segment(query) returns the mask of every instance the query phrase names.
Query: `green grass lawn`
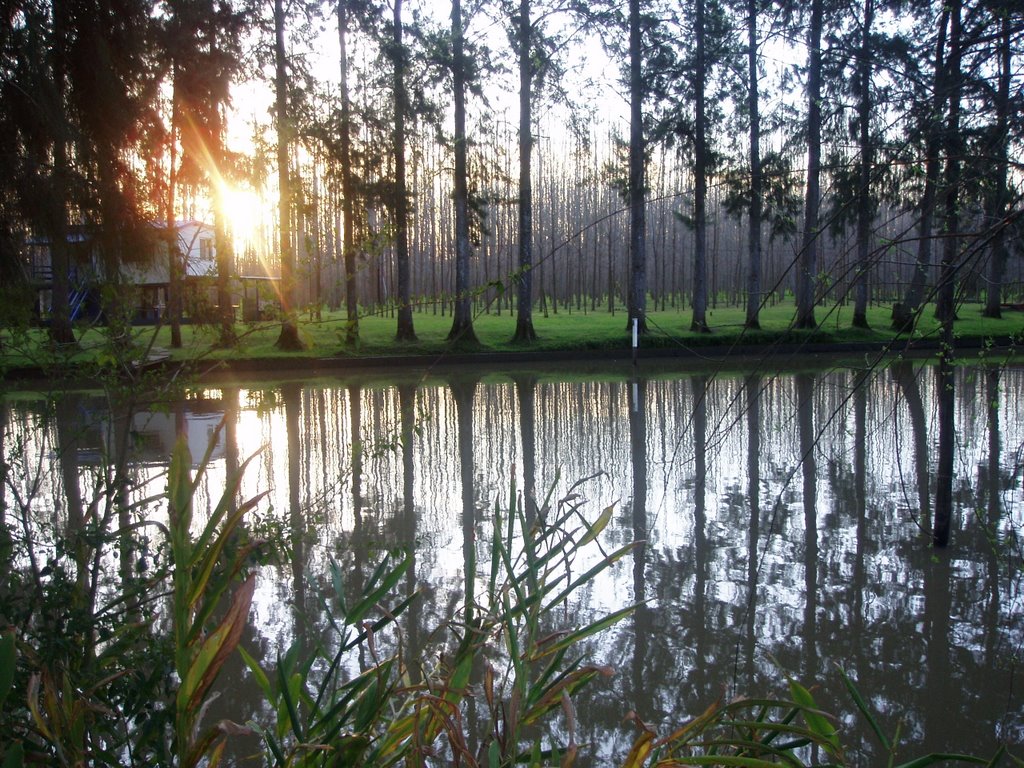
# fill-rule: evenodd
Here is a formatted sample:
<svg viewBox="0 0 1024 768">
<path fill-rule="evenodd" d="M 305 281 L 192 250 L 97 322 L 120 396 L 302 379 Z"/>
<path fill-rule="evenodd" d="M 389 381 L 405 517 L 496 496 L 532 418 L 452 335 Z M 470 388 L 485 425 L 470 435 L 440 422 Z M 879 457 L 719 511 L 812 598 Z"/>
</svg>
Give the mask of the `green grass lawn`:
<svg viewBox="0 0 1024 768">
<path fill-rule="evenodd" d="M 280 328 L 278 323 L 237 324 L 238 347 L 218 350 L 214 326 L 183 325 L 183 348 L 171 350 L 169 328 L 134 327 L 134 349 L 165 353 L 175 360 L 216 359 L 292 359 L 357 356 L 437 355 L 452 351 L 467 352 L 559 351 L 628 349 L 630 342 L 626 313 L 562 311 L 547 316 L 535 311 L 534 321 L 539 340 L 529 345 L 512 344 L 511 338 L 516 324 L 514 315 L 480 314 L 473 321 L 479 345 L 451 344 L 446 340 L 452 317 L 427 311 L 414 314 L 417 343 L 395 342 L 395 319 L 389 314 L 368 314 L 360 318 L 358 344 L 348 349 L 344 344 L 345 312 L 325 312 L 321 321 L 313 321 L 306 315 L 300 316 L 300 333 L 307 347 L 301 352 L 283 352 L 275 347 Z M 793 306 L 775 306 L 761 310 L 761 331 L 748 331 L 743 328 L 744 310 L 736 306 L 709 310 L 710 335 L 690 332 L 691 315 L 688 309 L 648 312 L 648 334 L 641 339 L 641 348 L 696 347 L 769 344 L 787 341 L 832 343 L 892 340 L 896 335 L 890 328 L 891 307 L 878 305 L 869 311 L 870 330 L 851 328 L 852 306 L 817 308 L 818 331 L 790 331 L 794 313 Z M 961 340 L 1024 335 L 1024 313 L 1007 312 L 1001 321 L 982 318 L 980 304 L 961 306 L 954 331 Z M 43 329 L 32 329 L 20 333 L 0 332 L 0 358 L 5 366 L 25 366 L 54 360 Z M 68 363 L 93 361 L 108 348 L 104 328 L 83 328 L 78 331 L 79 348 L 63 359 Z M 939 327 L 930 308 L 922 315 L 914 338 L 937 338 Z"/>
</svg>

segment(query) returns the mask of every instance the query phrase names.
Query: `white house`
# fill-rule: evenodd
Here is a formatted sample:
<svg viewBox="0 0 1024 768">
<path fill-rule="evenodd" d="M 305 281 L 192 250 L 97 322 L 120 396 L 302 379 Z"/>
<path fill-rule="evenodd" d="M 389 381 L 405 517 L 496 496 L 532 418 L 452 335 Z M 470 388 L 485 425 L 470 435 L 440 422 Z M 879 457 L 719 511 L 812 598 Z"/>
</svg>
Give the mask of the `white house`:
<svg viewBox="0 0 1024 768">
<path fill-rule="evenodd" d="M 120 265 L 120 284 L 136 287 L 137 320 L 152 322 L 160 317 L 167 305 L 170 276 L 165 224 L 154 222 L 151 226 L 153 237 L 147 252 Z M 83 226 L 69 229 L 67 237 L 71 265 L 69 277 L 72 318 L 98 311 L 98 289 L 105 280 L 103 264 L 90 233 Z M 174 223 L 179 253 L 184 256 L 186 304 L 190 296 L 196 298 L 200 304 L 208 300 L 206 282 L 217 275 L 216 251 L 213 226 L 197 220 L 185 220 Z M 50 310 L 53 280 L 52 255 L 48 239 L 35 239 L 28 242 L 27 255 L 29 271 L 40 293 L 40 310 L 44 314 Z"/>
</svg>

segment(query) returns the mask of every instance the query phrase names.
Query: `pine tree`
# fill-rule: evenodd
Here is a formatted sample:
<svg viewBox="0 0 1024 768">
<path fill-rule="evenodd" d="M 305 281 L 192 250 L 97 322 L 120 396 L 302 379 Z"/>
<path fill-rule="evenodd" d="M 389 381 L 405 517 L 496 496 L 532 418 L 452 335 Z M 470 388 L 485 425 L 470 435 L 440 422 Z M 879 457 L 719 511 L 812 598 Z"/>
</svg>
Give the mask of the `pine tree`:
<svg viewBox="0 0 1024 768">
<path fill-rule="evenodd" d="M 628 37 L 629 66 L 628 71 L 630 118 L 628 183 L 627 188 L 629 212 L 629 277 L 627 329 L 636 327 L 639 333 L 647 333 L 646 312 L 647 274 L 646 251 L 646 191 L 645 168 L 644 101 L 646 90 L 644 80 L 642 23 L 639 0 L 629 0 Z"/>
<path fill-rule="evenodd" d="M 406 149 L 407 137 L 406 122 L 409 111 L 409 102 L 406 75 L 408 67 L 408 54 L 403 41 L 402 0 L 394 0 L 391 53 L 393 72 L 393 114 L 394 126 L 392 140 L 395 173 L 393 197 L 393 208 L 395 224 L 395 254 L 398 277 L 398 304 L 396 338 L 400 341 L 416 341 L 411 302 L 411 284 L 409 242 L 409 203 L 406 176 Z"/>
<path fill-rule="evenodd" d="M 808 163 L 805 188 L 805 200 L 803 230 L 797 273 L 797 312 L 794 324 L 796 328 L 816 328 L 814 309 L 818 277 L 819 215 L 820 208 L 822 64 L 823 0 L 812 0 L 807 38 L 808 54 L 807 97 L 807 144 Z"/>
<path fill-rule="evenodd" d="M 451 43 L 452 47 L 451 66 L 454 108 L 454 145 L 455 165 L 454 169 L 455 241 L 455 287 L 453 323 L 447 337 L 449 341 L 477 344 L 472 317 L 472 297 L 470 291 L 469 272 L 472 249 L 470 237 L 470 208 L 468 178 L 466 118 L 467 72 L 468 64 L 465 46 L 461 0 L 452 0 L 451 23 Z"/>
<path fill-rule="evenodd" d="M 273 13 L 274 43 L 274 86 L 277 139 L 276 144 L 276 156 L 279 199 L 278 205 L 279 246 L 281 271 L 279 292 L 281 307 L 282 326 L 275 346 L 284 350 L 301 350 L 304 345 L 298 334 L 296 307 L 297 291 L 295 273 L 296 262 L 292 239 L 292 183 L 289 164 L 293 127 L 289 105 L 287 61 L 287 54 L 285 45 L 286 19 L 284 0 L 274 0 Z"/>
</svg>

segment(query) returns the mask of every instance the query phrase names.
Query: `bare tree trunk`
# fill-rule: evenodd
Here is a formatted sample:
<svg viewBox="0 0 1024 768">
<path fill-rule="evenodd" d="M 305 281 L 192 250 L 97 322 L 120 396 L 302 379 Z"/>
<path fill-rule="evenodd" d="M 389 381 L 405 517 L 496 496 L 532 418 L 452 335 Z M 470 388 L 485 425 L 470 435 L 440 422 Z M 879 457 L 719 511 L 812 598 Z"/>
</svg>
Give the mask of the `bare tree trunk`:
<svg viewBox="0 0 1024 768">
<path fill-rule="evenodd" d="M 946 92 L 945 77 L 945 53 L 947 28 L 949 23 L 949 7 L 943 5 L 935 54 L 932 103 L 928 121 L 925 144 L 925 183 L 920 205 L 920 219 L 918 231 L 918 248 L 913 275 L 902 302 L 893 306 L 893 327 L 897 330 L 910 330 L 914 325 L 920 312 L 931 265 L 933 220 L 940 169 L 939 155 L 942 129 L 940 116 Z"/>
<path fill-rule="evenodd" d="M 300 350 L 304 345 L 299 337 L 295 307 L 296 302 L 295 257 L 292 241 L 291 213 L 292 195 L 289 162 L 289 145 L 292 128 L 288 107 L 284 0 L 274 0 L 275 62 L 275 101 L 277 125 L 277 155 L 279 195 L 278 214 L 279 221 L 280 279 L 280 299 L 282 320 L 281 331 L 276 343 L 277 348 L 287 350 Z"/>
<path fill-rule="evenodd" d="M 706 320 L 707 300 L 707 222 L 706 209 L 707 187 L 707 137 L 705 91 L 706 70 L 704 17 L 705 13 L 704 0 L 695 0 L 695 18 L 694 22 L 696 66 L 694 81 L 695 93 L 695 133 L 694 198 L 695 234 L 692 320 L 690 330 L 705 333 L 711 332 Z"/>
<path fill-rule="evenodd" d="M 942 322 L 944 342 L 952 342 L 952 323 L 955 318 L 955 284 L 959 263 L 959 210 L 960 160 L 963 143 L 960 134 L 960 110 L 962 83 L 961 64 L 961 15 L 962 0 L 951 0 L 948 4 L 950 15 L 949 61 L 945 80 L 949 87 L 949 101 L 944 140 L 945 166 L 944 175 L 943 253 L 937 290 L 936 317 Z M 950 347 L 944 351 L 947 355 L 953 353 Z"/>
<path fill-rule="evenodd" d="M 873 146 L 870 134 L 872 54 L 870 38 L 874 15 L 874 0 L 865 0 L 860 59 L 858 66 L 858 80 L 859 100 L 858 111 L 860 154 L 859 183 L 858 189 L 857 254 L 858 261 L 855 279 L 855 303 L 852 323 L 854 327 L 867 328 L 868 286 L 871 226 L 874 212 L 874 207 L 871 192 L 871 173 L 873 162 Z"/>
<path fill-rule="evenodd" d="M 170 328 L 171 347 L 177 349 L 183 345 L 181 327 L 183 304 L 182 298 L 183 286 L 183 272 L 182 255 L 179 248 L 176 220 L 177 168 L 177 149 L 180 117 L 176 84 L 172 84 L 170 129 L 169 136 L 169 158 L 168 181 L 165 214 L 166 224 L 165 237 L 167 246 L 168 274 L 167 310 Z M 172 71 L 172 80 L 175 76 L 177 71 Z"/>
<path fill-rule="evenodd" d="M 348 57 L 347 44 L 348 22 L 348 0 L 338 0 L 338 19 L 341 102 L 341 134 L 340 138 L 343 230 L 342 248 L 345 279 L 345 296 L 346 312 L 345 345 L 351 347 L 357 344 L 359 336 L 358 289 L 355 259 L 354 208 L 353 202 L 354 188 L 351 141 L 351 109 L 348 80 Z"/>
<path fill-rule="evenodd" d="M 996 122 L 993 139 L 993 153 L 996 158 L 996 171 L 986 213 L 987 224 L 994 229 L 992 237 L 985 307 L 982 315 L 991 318 L 1001 318 L 1002 286 L 1008 254 L 1006 246 L 1005 225 L 1009 196 L 1007 181 L 1009 166 L 1009 128 L 1010 88 L 1012 57 L 1010 15 L 1004 10 L 1001 20 L 1000 53 L 1000 71 L 996 97 Z"/>
<path fill-rule="evenodd" d="M 532 318 L 533 216 L 532 166 L 533 137 L 532 132 L 532 82 L 533 78 L 532 35 L 529 0 L 520 0 L 517 33 L 520 87 L 519 98 L 520 113 L 519 134 L 519 209 L 518 213 L 519 261 L 517 276 L 518 291 L 517 308 L 517 323 L 513 341 L 522 343 L 537 340 Z"/>
<path fill-rule="evenodd" d="M 809 53 L 807 90 L 808 102 L 807 126 L 808 132 L 808 160 L 805 201 L 804 229 L 797 273 L 797 313 L 795 321 L 795 328 L 816 328 L 814 311 L 818 266 L 817 262 L 820 197 L 821 145 L 821 97 L 822 57 L 821 42 L 823 22 L 823 0 L 812 0 L 808 44 Z"/>
<path fill-rule="evenodd" d="M 235 316 L 230 287 L 234 271 L 234 254 L 231 233 L 228 228 L 228 219 L 225 209 L 223 197 L 223 184 L 215 182 L 213 186 L 216 203 L 214 207 L 214 240 L 216 252 L 217 274 L 216 284 L 217 288 L 218 314 L 220 325 L 218 344 L 222 347 L 233 347 L 237 342 L 234 324 Z M 222 108 L 214 105 L 214 139 L 215 164 L 218 169 L 224 165 L 224 124 Z"/>
<path fill-rule="evenodd" d="M 952 521 L 955 411 L 954 347 L 953 322 L 955 318 L 954 288 L 959 248 L 958 237 L 960 165 L 961 139 L 960 135 L 961 67 L 961 18 L 962 0 L 950 0 L 948 6 L 950 15 L 949 60 L 948 64 L 949 102 L 945 141 L 945 206 L 943 230 L 943 254 L 937 299 L 936 315 L 941 321 L 942 348 L 936 373 L 939 404 L 939 432 L 933 541 L 936 547 L 945 547 L 949 541 Z"/>
<path fill-rule="evenodd" d="M 409 206 L 406 179 L 406 117 L 408 109 L 408 99 L 405 80 L 407 56 L 403 41 L 402 0 L 395 0 L 393 17 L 394 115 L 393 147 L 395 171 L 394 210 L 396 231 L 395 236 L 395 256 L 397 271 L 398 306 L 396 336 L 397 341 L 416 341 L 411 303 L 411 284 L 409 248 Z"/>
<path fill-rule="evenodd" d="M 643 122 L 643 102 L 644 88 L 642 68 L 642 50 L 640 0 L 629 0 L 629 74 L 630 112 L 629 171 L 628 187 L 630 216 L 629 251 L 630 255 L 627 328 L 632 326 L 635 320 L 640 333 L 646 333 L 647 329 L 645 316 L 646 298 L 646 203 Z"/>
<path fill-rule="evenodd" d="M 49 335 L 54 344 L 72 344 L 76 342 L 72 327 L 71 304 L 71 265 L 68 244 L 68 209 L 66 198 L 70 186 L 69 179 L 68 147 L 65 138 L 65 128 L 63 124 L 67 88 L 65 51 L 67 43 L 67 10 L 65 1 L 55 0 L 52 5 L 53 25 L 51 52 L 54 85 L 55 119 L 60 122 L 55 128 L 56 137 L 53 148 L 53 172 L 52 185 L 49 191 L 51 210 L 47 235 L 50 241 L 51 277 L 51 311 Z"/>
<path fill-rule="evenodd" d="M 469 229 L 469 206 L 466 123 L 466 68 L 461 0 L 452 0 L 451 25 L 453 51 L 454 118 L 455 126 L 454 149 L 455 158 L 454 181 L 455 225 L 455 289 L 453 323 L 448 335 L 448 340 L 466 343 L 477 343 L 472 321 L 472 304 L 469 283 L 470 260 L 472 252 Z"/>
<path fill-rule="evenodd" d="M 748 285 L 745 327 L 749 329 L 760 329 L 759 314 L 761 302 L 761 231 L 763 200 L 763 181 L 760 151 L 760 122 L 758 68 L 757 63 L 757 16 L 758 0 L 748 0 L 747 6 L 748 58 L 748 96 L 751 186 L 750 190 L 748 260 Z"/>
</svg>

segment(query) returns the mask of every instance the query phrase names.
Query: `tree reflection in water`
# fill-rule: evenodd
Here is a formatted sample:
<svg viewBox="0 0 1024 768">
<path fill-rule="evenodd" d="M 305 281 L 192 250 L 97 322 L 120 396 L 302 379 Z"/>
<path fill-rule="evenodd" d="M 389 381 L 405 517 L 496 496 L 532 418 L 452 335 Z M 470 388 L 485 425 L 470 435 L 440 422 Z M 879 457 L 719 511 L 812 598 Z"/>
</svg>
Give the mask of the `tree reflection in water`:
<svg viewBox="0 0 1024 768">
<path fill-rule="evenodd" d="M 604 472 L 583 486 L 592 518 L 613 503 L 621 509 L 604 534 L 610 546 L 641 539 L 631 558 L 584 590 L 564 621 L 573 626 L 633 601 L 643 602 L 632 618 L 589 647 L 597 662 L 616 666 L 619 675 L 588 690 L 579 708 L 581 736 L 591 740 L 594 763 L 621 757 L 631 738 L 621 720 L 630 708 L 656 726 L 696 713 L 725 691 L 754 695 L 780 690 L 776 660 L 807 683 L 823 686 L 843 723 L 853 728 L 854 708 L 843 696 L 835 665 L 850 669 L 890 734 L 901 721 L 909 755 L 935 749 L 990 753 L 995 738 L 1023 739 L 1024 726 L 1015 661 L 1024 642 L 1019 543 L 1024 514 L 1019 455 L 1024 447 L 1024 425 L 1016 416 L 1024 387 L 1024 370 L 952 371 L 957 387 L 943 387 L 940 377 L 904 362 L 873 374 L 845 370 L 801 374 L 596 376 L 571 380 L 525 373 L 503 380 L 458 376 L 388 382 L 283 384 L 275 397 L 253 398 L 245 383 L 224 387 L 220 395 L 228 446 L 214 454 L 214 478 L 232 474 L 242 457 L 261 442 L 266 456 L 244 477 L 242 497 L 270 490 L 267 515 L 278 517 L 294 558 L 290 569 L 265 568 L 245 645 L 270 654 L 308 630 L 313 643 L 330 556 L 343 560 L 354 589 L 374 556 L 393 547 L 413 547 L 414 565 L 403 589 L 423 597 L 404 618 L 406 649 L 429 660 L 444 638 L 434 633 L 450 610 L 462 622 L 472 613 L 472 592 L 465 568 L 486 568 L 493 502 L 505 497 L 513 472 L 527 513 L 557 473 L 556 497 L 579 479 Z M 111 440 L 125 433 L 100 400 L 82 392 L 76 408 L 56 423 L 35 417 L 41 404 L 25 398 L 6 404 L 5 458 L 19 445 L 28 453 L 73 440 L 76 420 L 106 423 Z M 188 400 L 180 406 L 181 423 L 159 410 L 132 421 L 134 476 L 155 477 L 163 470 L 175 432 L 184 430 L 198 455 L 208 413 Z M 932 487 L 938 468 L 940 402 L 951 395 L 956 418 L 948 551 L 932 550 Z M 55 468 L 37 520 L 60 516 L 73 530 L 78 513 L 59 490 L 88 475 L 87 462 L 69 461 Z M 228 685 L 216 712 L 239 722 L 261 714 L 254 702 L 246 712 L 242 686 Z M 973 407 L 962 380 L 978 374 L 985 408 Z M 864 745 L 865 763 L 881 758 L 868 734 L 846 739 Z M 201 508 L 219 495 L 213 479 L 196 500 Z M 352 479 L 348 493 L 336 492 L 337 475 Z"/>
</svg>

